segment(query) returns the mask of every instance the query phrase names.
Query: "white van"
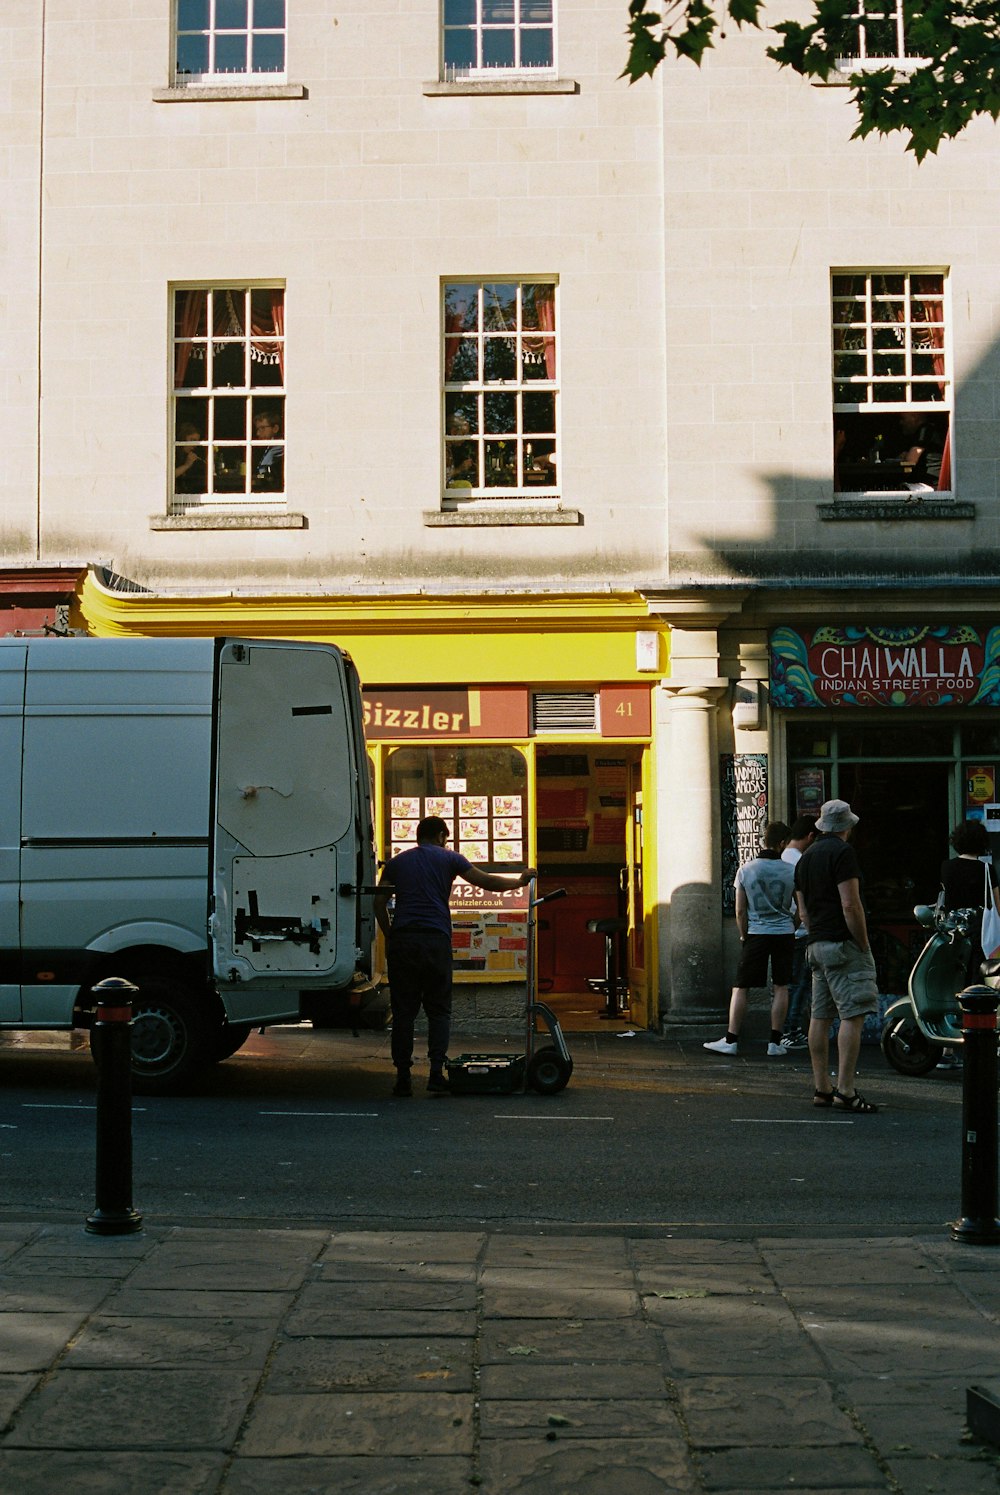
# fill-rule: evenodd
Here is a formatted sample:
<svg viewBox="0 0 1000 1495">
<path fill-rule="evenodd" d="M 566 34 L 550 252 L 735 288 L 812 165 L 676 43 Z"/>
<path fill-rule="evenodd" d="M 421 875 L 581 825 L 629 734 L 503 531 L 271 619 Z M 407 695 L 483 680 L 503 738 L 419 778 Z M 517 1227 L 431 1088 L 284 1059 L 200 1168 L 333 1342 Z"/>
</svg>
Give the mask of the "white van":
<svg viewBox="0 0 1000 1495">
<path fill-rule="evenodd" d="M 357 674 L 348 656 L 333 645 L 245 639 L 3 639 L 0 649 L 0 1028 L 49 1029 L 91 1025 L 94 983 L 113 975 L 137 984 L 132 1033 L 134 1086 L 146 1092 L 179 1089 L 203 1065 L 233 1053 L 254 1027 L 319 1014 L 362 986 L 371 969 L 374 865 L 370 790 Z"/>
</svg>

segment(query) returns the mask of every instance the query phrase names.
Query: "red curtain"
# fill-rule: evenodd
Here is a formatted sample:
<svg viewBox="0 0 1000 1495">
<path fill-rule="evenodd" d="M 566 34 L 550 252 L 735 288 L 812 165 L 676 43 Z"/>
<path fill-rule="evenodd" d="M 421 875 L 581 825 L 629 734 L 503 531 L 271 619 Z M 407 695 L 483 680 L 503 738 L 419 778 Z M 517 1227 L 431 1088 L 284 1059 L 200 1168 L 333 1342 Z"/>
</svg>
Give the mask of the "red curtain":
<svg viewBox="0 0 1000 1495">
<path fill-rule="evenodd" d="M 272 290 L 270 298 L 270 326 L 255 322 L 251 314 L 251 357 L 261 363 L 277 364 L 284 383 L 284 292 L 280 290 Z"/>
<path fill-rule="evenodd" d="M 183 384 L 191 354 L 204 358 L 203 348 L 197 348 L 188 340 L 195 337 L 204 337 L 207 332 L 207 292 L 203 290 L 189 290 L 175 293 L 175 335 L 178 340 L 175 347 L 175 386 L 179 387 Z"/>
<path fill-rule="evenodd" d="M 555 329 L 555 285 L 540 284 L 534 287 L 534 301 L 539 329 L 547 333 L 553 333 Z M 556 350 L 554 336 L 536 337 L 525 336 L 524 341 L 525 347 L 534 354 L 542 354 L 548 380 L 554 380 L 556 375 Z"/>
</svg>

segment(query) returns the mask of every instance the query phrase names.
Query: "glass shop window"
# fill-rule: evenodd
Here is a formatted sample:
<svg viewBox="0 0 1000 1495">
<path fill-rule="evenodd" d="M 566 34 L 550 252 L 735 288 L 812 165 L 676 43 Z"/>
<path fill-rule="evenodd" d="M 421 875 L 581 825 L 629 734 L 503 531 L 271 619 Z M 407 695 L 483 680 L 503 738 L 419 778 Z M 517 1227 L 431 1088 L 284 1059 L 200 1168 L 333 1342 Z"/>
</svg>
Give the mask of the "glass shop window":
<svg viewBox="0 0 1000 1495">
<path fill-rule="evenodd" d="M 384 855 L 393 857 L 415 844 L 418 822 L 429 815 L 438 815 L 449 825 L 449 845 L 473 862 L 503 872 L 507 865 L 523 866 L 528 859 L 527 764 L 522 752 L 506 746 L 453 746 L 405 747 L 394 750 L 386 762 L 383 816 Z"/>
</svg>

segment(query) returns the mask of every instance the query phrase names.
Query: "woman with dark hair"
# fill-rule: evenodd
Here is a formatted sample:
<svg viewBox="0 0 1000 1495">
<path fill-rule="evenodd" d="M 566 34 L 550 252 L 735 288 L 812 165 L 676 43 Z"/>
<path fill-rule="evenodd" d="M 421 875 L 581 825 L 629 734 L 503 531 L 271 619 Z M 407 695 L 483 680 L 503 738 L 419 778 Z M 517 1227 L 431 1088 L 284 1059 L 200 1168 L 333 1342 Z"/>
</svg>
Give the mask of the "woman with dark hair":
<svg viewBox="0 0 1000 1495">
<path fill-rule="evenodd" d="M 990 855 L 989 837 L 982 821 L 967 819 L 955 826 L 949 839 L 957 855 L 944 861 L 941 867 L 941 891 L 938 903 L 946 912 L 961 908 L 972 908 L 978 911 L 977 918 L 970 922 L 969 934 L 972 947 L 966 973 L 969 984 L 980 981 L 980 969 L 984 956 L 980 941 L 982 912 L 984 905 L 985 882 L 983 858 Z M 991 863 L 988 874 L 995 907 L 997 903 L 997 878 Z"/>
</svg>

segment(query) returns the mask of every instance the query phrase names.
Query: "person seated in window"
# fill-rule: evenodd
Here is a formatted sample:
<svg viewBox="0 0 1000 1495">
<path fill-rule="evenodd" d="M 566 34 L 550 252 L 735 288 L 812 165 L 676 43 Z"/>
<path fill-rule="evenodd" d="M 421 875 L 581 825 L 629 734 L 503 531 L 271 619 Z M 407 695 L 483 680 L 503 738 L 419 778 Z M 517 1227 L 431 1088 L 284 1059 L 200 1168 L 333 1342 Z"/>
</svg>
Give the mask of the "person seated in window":
<svg viewBox="0 0 1000 1495">
<path fill-rule="evenodd" d="M 899 438 L 903 444 L 896 460 L 906 469 L 912 485 L 936 490 L 940 476 L 942 460 L 943 444 L 934 418 L 919 410 L 905 411 L 899 418 Z"/>
<path fill-rule="evenodd" d="M 446 447 L 446 483 L 449 488 L 457 487 L 470 488 L 478 484 L 478 465 L 476 444 L 471 442 L 447 442 Z"/>
<path fill-rule="evenodd" d="M 254 412 L 253 421 L 255 443 L 268 443 L 264 446 L 255 445 L 254 451 L 252 488 L 254 492 L 282 492 L 284 487 L 283 473 L 284 443 L 279 440 L 281 433 L 281 420 L 279 411 L 271 406 Z"/>
<path fill-rule="evenodd" d="M 175 492 L 186 494 L 205 494 L 208 490 L 205 447 L 188 444 L 202 442 L 203 435 L 192 421 L 183 421 L 177 427 L 177 437 L 178 445 L 176 449 L 174 483 Z"/>
</svg>

